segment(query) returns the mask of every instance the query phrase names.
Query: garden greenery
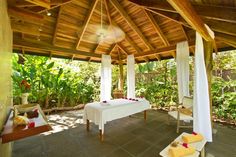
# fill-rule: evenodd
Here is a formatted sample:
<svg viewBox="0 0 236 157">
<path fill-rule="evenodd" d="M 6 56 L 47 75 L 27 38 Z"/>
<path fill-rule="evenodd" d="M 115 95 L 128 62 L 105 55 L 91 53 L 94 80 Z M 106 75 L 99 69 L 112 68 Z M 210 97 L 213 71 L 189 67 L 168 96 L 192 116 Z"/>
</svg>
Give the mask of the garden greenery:
<svg viewBox="0 0 236 157">
<path fill-rule="evenodd" d="M 94 101 L 99 101 L 100 89 L 100 64 L 96 63 L 76 61 L 61 59 L 51 59 L 47 57 L 32 56 L 24 55 L 25 64 L 18 64 L 19 60 L 18 55 L 14 54 L 13 59 L 13 72 L 12 76 L 13 80 L 14 104 L 20 104 L 20 98 L 22 91 L 19 85 L 23 80 L 27 81 L 30 85 L 29 98 L 29 102 L 35 102 L 40 104 L 44 108 L 71 106 L 88 103 Z M 145 63 L 136 65 L 136 96 L 145 96 L 145 98 L 149 100 L 154 107 L 166 107 L 174 102 L 178 102 L 176 70 L 176 63 L 174 59 Z M 214 57 L 213 78 L 212 83 L 213 105 L 213 111 L 217 117 L 233 120 L 236 120 L 236 54 L 235 50 L 230 52 L 220 53 Z M 119 71 L 118 66 L 113 66 L 112 77 L 113 85 L 112 87 L 114 91 L 118 86 L 118 81 Z M 191 56 L 190 65 L 190 93 L 193 94 L 193 59 Z M 125 70 L 124 68 L 124 78 L 126 78 Z M 124 83 L 125 87 L 124 91 L 126 92 L 126 83 Z"/>
</svg>

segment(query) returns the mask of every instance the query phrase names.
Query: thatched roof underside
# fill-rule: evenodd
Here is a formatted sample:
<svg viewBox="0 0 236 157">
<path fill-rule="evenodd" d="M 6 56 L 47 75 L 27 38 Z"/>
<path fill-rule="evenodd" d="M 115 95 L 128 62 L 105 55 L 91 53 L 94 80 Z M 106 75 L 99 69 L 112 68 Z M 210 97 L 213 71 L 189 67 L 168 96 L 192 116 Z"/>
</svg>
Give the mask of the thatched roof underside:
<svg viewBox="0 0 236 157">
<path fill-rule="evenodd" d="M 194 53 L 195 30 L 192 26 L 180 12 L 173 8 L 167 0 L 102 0 L 103 8 L 103 25 L 108 29 L 111 24 L 121 29 L 125 34 L 124 39 L 118 42 L 114 42 L 107 40 L 99 41 L 96 33 L 97 29 L 96 25 L 100 25 L 101 21 L 101 0 L 8 0 L 8 9 L 14 38 L 13 42 L 15 51 L 20 53 L 41 55 L 46 56 L 68 58 L 96 62 L 100 62 L 102 53 L 111 55 L 113 64 L 117 64 L 120 60 L 125 62 L 126 56 L 130 54 L 134 54 L 137 63 L 170 58 L 175 57 L 176 43 L 187 40 L 190 46 L 190 52 Z M 203 22 L 207 24 L 215 33 L 215 39 L 218 50 L 227 49 L 231 49 L 236 47 L 236 0 L 190 0 L 192 6 L 194 10 Z M 51 12 L 51 16 L 46 15 Z"/>
</svg>

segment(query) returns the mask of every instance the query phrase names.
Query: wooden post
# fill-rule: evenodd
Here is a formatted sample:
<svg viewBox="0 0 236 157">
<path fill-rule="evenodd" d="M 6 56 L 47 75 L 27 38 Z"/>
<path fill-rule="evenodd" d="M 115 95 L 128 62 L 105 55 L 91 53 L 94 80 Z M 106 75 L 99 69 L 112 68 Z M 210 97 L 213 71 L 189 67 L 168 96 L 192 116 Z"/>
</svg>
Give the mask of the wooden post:
<svg viewBox="0 0 236 157">
<path fill-rule="evenodd" d="M 89 131 L 89 123 L 90 123 L 88 119 L 87 120 L 86 124 L 87 128 L 87 131 Z"/>
<path fill-rule="evenodd" d="M 119 90 L 123 90 L 123 85 L 124 87 L 123 83 L 124 85 L 124 81 L 123 68 L 123 64 L 121 58 L 120 52 L 118 53 L 119 57 Z"/>
<path fill-rule="evenodd" d="M 205 63 L 207 76 L 208 82 L 209 94 L 210 106 L 210 110 L 211 120 L 212 118 L 212 100 L 211 87 L 212 79 L 212 75 L 213 63 L 212 65 L 213 59 L 213 54 L 212 56 L 213 50 L 213 44 L 212 42 L 208 42 L 204 40 L 203 39 L 204 43 L 203 41 L 204 45 L 204 53 Z"/>
<path fill-rule="evenodd" d="M 144 112 L 144 119 L 146 122 L 147 117 L 146 110 Z"/>
<path fill-rule="evenodd" d="M 100 141 L 104 141 L 104 136 L 101 129 L 99 130 L 100 140 Z"/>
</svg>

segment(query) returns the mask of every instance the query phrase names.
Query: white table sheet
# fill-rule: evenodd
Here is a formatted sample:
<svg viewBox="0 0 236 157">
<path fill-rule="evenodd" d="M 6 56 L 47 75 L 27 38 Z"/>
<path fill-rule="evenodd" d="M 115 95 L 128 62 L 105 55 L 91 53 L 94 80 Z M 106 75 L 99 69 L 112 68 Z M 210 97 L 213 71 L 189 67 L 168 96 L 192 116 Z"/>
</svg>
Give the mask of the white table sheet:
<svg viewBox="0 0 236 157">
<path fill-rule="evenodd" d="M 83 118 L 85 123 L 87 119 L 93 122 L 97 125 L 99 125 L 99 129 L 103 131 L 101 132 L 104 133 L 104 125 L 108 122 L 117 119 L 125 117 L 136 113 L 141 112 L 150 108 L 150 102 L 145 99 L 140 98 L 134 98 L 139 100 L 137 101 L 130 100 L 124 99 L 116 99 L 107 101 L 107 103 L 95 102 L 86 104 L 84 109 L 84 113 Z"/>
</svg>

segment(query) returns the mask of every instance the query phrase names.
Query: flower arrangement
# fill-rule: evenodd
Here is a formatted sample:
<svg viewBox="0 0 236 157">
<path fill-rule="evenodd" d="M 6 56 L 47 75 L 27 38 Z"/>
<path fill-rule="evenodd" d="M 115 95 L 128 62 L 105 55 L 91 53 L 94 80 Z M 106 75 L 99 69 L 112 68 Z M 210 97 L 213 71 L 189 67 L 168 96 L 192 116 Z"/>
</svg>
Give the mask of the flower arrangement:
<svg viewBox="0 0 236 157">
<path fill-rule="evenodd" d="M 31 87 L 29 83 L 28 84 L 27 80 L 23 79 L 25 80 L 22 80 L 20 84 L 20 88 L 22 93 L 28 93 L 29 92 Z"/>
</svg>

